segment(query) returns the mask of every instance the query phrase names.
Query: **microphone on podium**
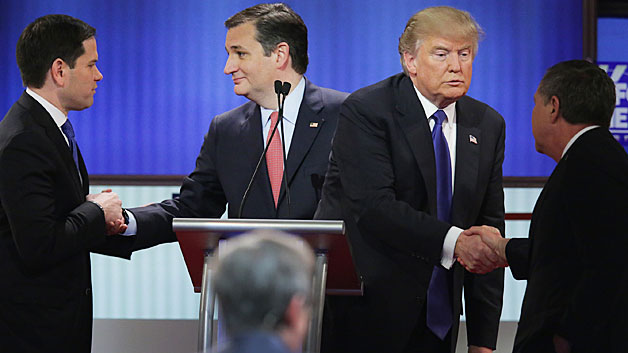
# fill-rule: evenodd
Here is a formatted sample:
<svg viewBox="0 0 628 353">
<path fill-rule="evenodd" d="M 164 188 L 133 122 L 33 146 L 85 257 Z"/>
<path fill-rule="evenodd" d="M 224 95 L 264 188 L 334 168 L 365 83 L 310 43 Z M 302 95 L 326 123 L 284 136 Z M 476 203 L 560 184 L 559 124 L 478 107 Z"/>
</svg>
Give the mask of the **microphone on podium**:
<svg viewBox="0 0 628 353">
<path fill-rule="evenodd" d="M 291 84 L 288 82 L 283 82 L 277 79 L 274 83 L 275 93 L 277 94 L 278 106 L 278 121 L 273 130 L 269 131 L 270 136 L 263 152 L 260 157 L 243 195 L 238 212 L 238 218 L 242 218 L 242 212 L 253 182 L 258 172 L 262 162 L 265 158 L 269 147 L 274 137 L 278 127 L 281 123 L 281 137 L 283 161 L 283 175 L 282 179 L 284 182 L 288 206 L 288 217 L 290 217 L 290 208 L 291 202 L 289 189 L 287 181 L 286 162 L 285 144 L 283 122 L 283 112 L 285 100 L 291 89 Z"/>
</svg>

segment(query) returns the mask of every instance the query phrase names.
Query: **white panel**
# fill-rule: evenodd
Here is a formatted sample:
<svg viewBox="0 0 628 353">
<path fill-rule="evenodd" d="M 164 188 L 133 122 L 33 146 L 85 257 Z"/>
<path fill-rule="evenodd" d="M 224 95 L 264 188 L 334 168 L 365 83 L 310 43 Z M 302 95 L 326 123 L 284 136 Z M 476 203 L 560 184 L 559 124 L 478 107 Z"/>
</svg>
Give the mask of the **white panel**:
<svg viewBox="0 0 628 353">
<path fill-rule="evenodd" d="M 92 255 L 92 265 L 94 296 L 94 317 L 99 318 L 154 319 L 196 319 L 198 315 L 200 295 L 195 294 L 182 256 L 177 243 L 162 245 L 135 253 L 130 261 L 99 255 Z M 170 198 L 179 191 L 179 187 L 127 186 L 110 187 L 120 195 L 125 207 L 134 207 Z M 509 269 L 506 269 L 502 321 L 518 321 L 526 282 L 514 280 Z M 531 212 L 541 189 L 529 188 L 511 188 L 505 190 L 505 201 L 506 213 L 522 213 Z M 529 225 L 529 221 L 506 221 L 506 237 L 527 237 Z M 107 186 L 92 186 L 91 192 L 98 192 Z"/>
<path fill-rule="evenodd" d="M 200 294 L 195 294 L 178 243 L 170 243 L 133 253 L 131 261 L 102 255 L 92 254 L 92 277 L 94 292 L 94 318 L 155 319 L 198 319 Z M 179 193 L 179 187 L 117 186 L 111 188 L 120 195 L 125 207 L 134 207 L 171 198 L 173 193 Z M 109 187 L 101 186 L 92 186 L 89 191 L 98 192 Z"/>
</svg>

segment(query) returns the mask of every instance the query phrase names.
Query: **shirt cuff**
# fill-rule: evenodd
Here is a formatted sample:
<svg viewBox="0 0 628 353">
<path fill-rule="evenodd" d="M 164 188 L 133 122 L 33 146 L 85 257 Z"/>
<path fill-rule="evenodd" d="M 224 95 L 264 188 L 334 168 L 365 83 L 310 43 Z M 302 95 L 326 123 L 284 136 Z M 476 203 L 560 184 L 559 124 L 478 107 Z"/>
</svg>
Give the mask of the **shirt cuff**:
<svg viewBox="0 0 628 353">
<path fill-rule="evenodd" d="M 135 218 L 133 213 L 127 209 L 127 213 L 129 218 L 129 223 L 127 226 L 127 230 L 124 232 L 120 234 L 124 236 L 129 236 L 136 235 L 137 233 L 137 222 Z"/>
<path fill-rule="evenodd" d="M 455 246 L 458 238 L 464 230 L 454 226 L 452 226 L 447 233 L 444 241 L 441 256 L 441 264 L 445 269 L 449 269 L 452 267 L 455 260 L 454 255 Z"/>
</svg>

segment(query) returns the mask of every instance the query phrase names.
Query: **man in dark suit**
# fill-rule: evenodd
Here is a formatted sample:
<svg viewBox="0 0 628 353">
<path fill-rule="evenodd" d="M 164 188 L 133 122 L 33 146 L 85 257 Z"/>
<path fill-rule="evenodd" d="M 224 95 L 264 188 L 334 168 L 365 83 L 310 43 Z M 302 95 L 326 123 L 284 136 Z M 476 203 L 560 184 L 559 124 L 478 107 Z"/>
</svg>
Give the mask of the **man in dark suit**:
<svg viewBox="0 0 628 353">
<path fill-rule="evenodd" d="M 528 238 L 503 239 L 496 229 L 480 227 L 470 229 L 464 234 L 480 234 L 509 265 L 515 278 L 528 280 L 514 347 L 514 352 L 625 352 L 628 333 L 628 268 L 623 257 L 628 244 L 628 155 L 608 130 L 615 105 L 615 85 L 606 73 L 595 65 L 581 60 L 561 62 L 548 69 L 534 96 L 535 106 L 532 113 L 532 128 L 537 151 L 547 155 L 558 163 L 544 187 L 534 208 Z"/>
<path fill-rule="evenodd" d="M 226 251 L 217 262 L 213 281 L 224 322 L 230 338 L 219 352 L 224 353 L 280 353 L 301 352 L 301 347 L 307 331 L 311 309 L 310 305 L 311 289 L 314 264 L 314 255 L 310 247 L 300 241 L 297 237 L 269 231 L 257 231 L 229 240 Z"/>
<path fill-rule="evenodd" d="M 398 43 L 404 72 L 352 93 L 343 104 L 321 202 L 315 218 L 330 219 L 341 217 L 347 222 L 347 234 L 357 271 L 364 284 L 364 297 L 328 299 L 334 322 L 323 343 L 326 351 L 383 352 L 454 352 L 457 336 L 463 283 L 465 291 L 469 352 L 489 352 L 495 348 L 502 302 L 503 271 L 499 270 L 482 276 L 467 273 L 454 259 L 462 256 L 476 271 L 484 271 L 493 261 L 490 251 L 478 237 L 459 237 L 462 230 L 474 225 L 486 224 L 504 229 L 504 213 L 502 179 L 502 165 L 504 149 L 504 120 L 497 112 L 485 104 L 465 96 L 470 83 L 472 66 L 481 30 L 469 13 L 448 7 L 434 7 L 417 12 L 409 21 Z M 479 255 L 486 256 L 488 260 L 479 260 Z M 439 115 L 438 123 L 431 118 Z"/>
<path fill-rule="evenodd" d="M 280 218 L 311 219 L 317 207 L 340 106 L 347 94 L 316 86 L 304 77 L 308 62 L 307 51 L 307 28 L 298 14 L 284 4 L 261 4 L 246 9 L 234 15 L 224 23 L 228 29 L 225 46 L 229 55 L 223 72 L 233 78 L 235 94 L 247 97 L 250 102 L 213 118 L 197 161 L 196 168 L 184 181 L 178 198 L 131 211 L 137 222 L 137 233 L 169 233 L 174 238 L 171 222 L 173 217 L 202 217 L 217 218 L 223 214 L 227 205 L 229 218 Z M 259 169 L 249 188 L 248 196 L 240 214 L 241 203 L 245 192 L 275 125 L 278 106 L 274 85 L 275 80 L 290 82 L 291 88 L 285 102 L 283 128 L 279 127 L 270 143 L 268 154 L 259 165 Z M 287 167 L 284 174 L 280 134 L 284 131 Z M 132 219 L 128 233 L 134 232 L 134 223 Z M 289 187 L 289 196 L 286 190 L 286 183 Z"/>
<path fill-rule="evenodd" d="M 23 82 L 27 88 L 0 123 L 0 350 L 4 352 L 91 352 L 92 314 L 90 251 L 127 258 L 133 250 L 157 244 L 160 240 L 113 235 L 125 227 L 119 197 L 108 190 L 100 194 L 88 195 L 89 178 L 67 114 L 72 110 L 82 110 L 91 106 L 97 83 L 103 78 L 96 65 L 98 57 L 94 28 L 79 20 L 66 15 L 50 15 L 39 18 L 25 28 L 18 41 L 16 55 Z"/>
</svg>

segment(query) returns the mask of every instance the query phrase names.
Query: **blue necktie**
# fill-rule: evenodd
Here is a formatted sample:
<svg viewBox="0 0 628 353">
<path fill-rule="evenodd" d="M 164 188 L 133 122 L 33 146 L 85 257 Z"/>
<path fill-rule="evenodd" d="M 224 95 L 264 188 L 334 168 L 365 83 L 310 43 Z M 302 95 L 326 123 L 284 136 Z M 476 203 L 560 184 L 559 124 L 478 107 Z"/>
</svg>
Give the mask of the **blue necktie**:
<svg viewBox="0 0 628 353">
<path fill-rule="evenodd" d="M 82 178 L 81 178 L 79 165 L 78 158 L 78 148 L 77 143 L 75 139 L 75 135 L 74 130 L 71 124 L 69 119 L 66 119 L 66 121 L 61 127 L 62 131 L 66 136 L 68 140 L 70 149 L 80 178 L 82 183 Z"/>
<path fill-rule="evenodd" d="M 443 110 L 437 110 L 432 117 L 436 121 L 432 133 L 436 167 L 437 207 L 437 216 L 439 220 L 446 222 L 450 222 L 450 214 L 452 195 L 452 179 L 450 155 L 448 145 L 442 130 L 442 124 L 447 117 Z M 449 292 L 448 271 L 440 266 L 435 266 L 433 271 L 428 290 L 427 299 L 427 326 L 434 332 L 436 336 L 443 340 L 453 324 L 451 301 Z"/>
</svg>

